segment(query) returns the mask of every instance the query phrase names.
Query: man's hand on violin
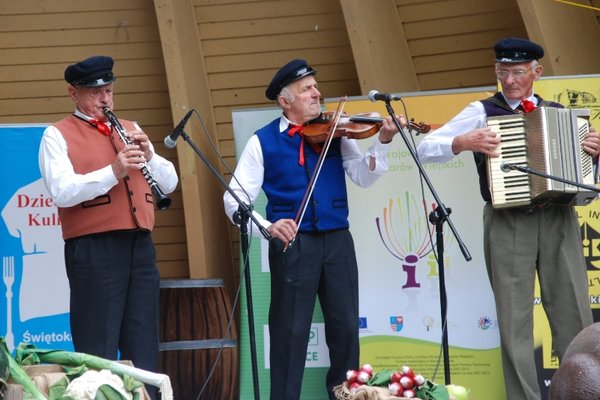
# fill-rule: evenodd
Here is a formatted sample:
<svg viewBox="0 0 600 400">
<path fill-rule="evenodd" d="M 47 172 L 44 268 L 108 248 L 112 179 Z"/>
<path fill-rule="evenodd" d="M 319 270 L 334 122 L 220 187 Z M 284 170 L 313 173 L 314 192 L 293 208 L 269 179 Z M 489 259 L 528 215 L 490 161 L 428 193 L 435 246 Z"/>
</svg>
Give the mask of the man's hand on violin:
<svg viewBox="0 0 600 400">
<path fill-rule="evenodd" d="M 398 130 L 391 117 L 390 115 L 382 120 L 382 125 L 379 131 L 379 141 L 382 143 L 390 143 L 393 139 L 393 138 L 398 132 Z M 402 128 L 407 127 L 407 121 L 403 115 L 399 115 L 395 117 L 397 118 Z"/>
<path fill-rule="evenodd" d="M 297 230 L 297 226 L 294 220 L 290 219 L 281 219 L 268 226 L 267 230 L 273 238 L 277 238 L 286 243 L 290 242 L 294 239 Z"/>
</svg>

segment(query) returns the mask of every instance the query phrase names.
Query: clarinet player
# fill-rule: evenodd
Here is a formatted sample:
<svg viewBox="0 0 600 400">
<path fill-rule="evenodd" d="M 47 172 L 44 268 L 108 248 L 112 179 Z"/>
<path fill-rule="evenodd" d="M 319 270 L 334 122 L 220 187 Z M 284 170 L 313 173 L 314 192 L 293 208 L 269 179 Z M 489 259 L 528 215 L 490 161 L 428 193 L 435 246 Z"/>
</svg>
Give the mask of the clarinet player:
<svg viewBox="0 0 600 400">
<path fill-rule="evenodd" d="M 149 183 L 141 172 L 141 168 L 149 168 L 163 193 L 170 193 L 176 188 L 178 178 L 173 164 L 156 153 L 148 137 L 136 124 L 126 120 L 118 120 L 127 132 L 129 143 L 124 143 L 115 128 L 107 119 L 105 109 L 113 110 L 113 93 L 116 77 L 113 72 L 114 59 L 106 56 L 94 56 L 67 67 L 64 73 L 69 95 L 75 105 L 75 112 L 45 129 L 39 152 L 39 163 L 42 177 L 59 214 L 63 234 L 66 269 L 70 287 L 70 325 L 75 351 L 115 360 L 119 352 L 121 359 L 131 360 L 136 367 L 156 372 L 158 353 L 158 315 L 160 275 L 156 265 L 156 256 L 151 234 L 154 224 L 154 200 Z M 156 396 L 153 386 L 147 388 L 152 398 Z"/>
</svg>

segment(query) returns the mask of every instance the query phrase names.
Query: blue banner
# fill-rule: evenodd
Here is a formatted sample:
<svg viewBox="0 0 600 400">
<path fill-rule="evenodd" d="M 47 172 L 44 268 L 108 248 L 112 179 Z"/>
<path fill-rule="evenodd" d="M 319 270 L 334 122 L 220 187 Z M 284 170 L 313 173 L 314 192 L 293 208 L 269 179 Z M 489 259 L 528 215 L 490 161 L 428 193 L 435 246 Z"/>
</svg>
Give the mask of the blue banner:
<svg viewBox="0 0 600 400">
<path fill-rule="evenodd" d="M 0 297 L 0 309 L 7 312 L 0 313 L 0 332 L 11 351 L 21 342 L 30 343 L 42 348 L 73 350 L 69 324 L 69 288 L 64 265 L 63 243 L 60 222 L 56 209 L 43 183 L 38 165 L 38 148 L 46 125 L 0 125 L 0 132 L 3 144 L 3 155 L 0 159 L 4 179 L 0 193 L 0 208 L 3 225 L 0 231 L 0 255 L 2 259 L 2 285 L 3 293 Z"/>
</svg>

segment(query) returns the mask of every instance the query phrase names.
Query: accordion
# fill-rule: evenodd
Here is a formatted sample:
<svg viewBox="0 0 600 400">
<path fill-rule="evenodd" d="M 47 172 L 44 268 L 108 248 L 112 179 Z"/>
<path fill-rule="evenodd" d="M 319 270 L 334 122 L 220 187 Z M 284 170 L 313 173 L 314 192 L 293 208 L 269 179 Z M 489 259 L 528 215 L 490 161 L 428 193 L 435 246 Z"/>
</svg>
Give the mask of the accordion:
<svg viewBox="0 0 600 400">
<path fill-rule="evenodd" d="M 590 109 L 566 109 L 550 107 L 539 107 L 530 113 L 489 117 L 487 121 L 489 127 L 499 136 L 501 141 L 495 151 L 501 154 L 498 158 L 486 156 L 488 181 L 494 208 L 504 208 L 543 204 L 581 205 L 588 204 L 597 196 L 597 192 L 551 179 L 513 169 L 506 171 L 502 163 L 507 163 L 573 182 L 594 187 L 596 179 L 592 157 L 582 149 L 582 143 L 589 131 Z"/>
</svg>

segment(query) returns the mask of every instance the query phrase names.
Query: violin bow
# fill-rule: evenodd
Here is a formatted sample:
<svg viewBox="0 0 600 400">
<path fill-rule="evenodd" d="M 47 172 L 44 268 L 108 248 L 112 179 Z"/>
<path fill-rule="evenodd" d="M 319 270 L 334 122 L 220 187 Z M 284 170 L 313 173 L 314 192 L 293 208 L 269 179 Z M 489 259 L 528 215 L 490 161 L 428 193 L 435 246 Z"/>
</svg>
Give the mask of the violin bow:
<svg viewBox="0 0 600 400">
<path fill-rule="evenodd" d="M 286 244 L 283 251 L 285 252 L 290 245 L 295 241 L 301 222 L 303 219 L 308 205 L 308 201 L 312 195 L 326 155 L 329 149 L 339 122 L 343 113 L 343 109 L 347 100 L 347 96 L 343 96 L 338 104 L 335 114 L 334 122 L 332 130 L 328 134 L 325 144 L 319 155 L 315 169 L 312 175 L 298 211 L 296 217 L 295 216 L 296 228 L 292 240 Z"/>
</svg>

